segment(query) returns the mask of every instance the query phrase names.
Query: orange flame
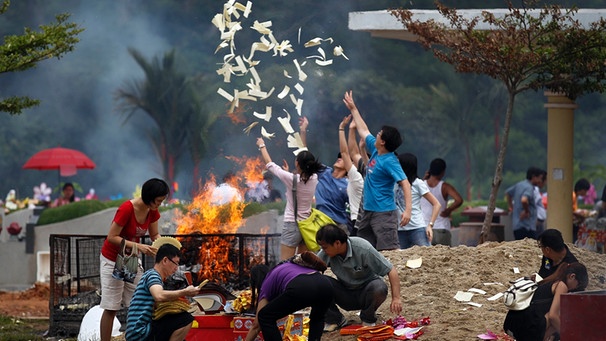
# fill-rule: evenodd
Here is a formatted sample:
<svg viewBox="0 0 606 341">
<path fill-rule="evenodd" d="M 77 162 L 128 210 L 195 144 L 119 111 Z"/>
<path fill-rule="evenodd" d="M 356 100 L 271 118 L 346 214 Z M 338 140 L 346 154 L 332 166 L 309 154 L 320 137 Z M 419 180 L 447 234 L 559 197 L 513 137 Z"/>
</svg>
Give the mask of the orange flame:
<svg viewBox="0 0 606 341">
<path fill-rule="evenodd" d="M 176 218 L 177 224 L 176 233 L 181 235 L 234 234 L 246 221 L 243 217 L 243 211 L 246 206 L 245 202 L 233 200 L 223 205 L 213 205 L 212 200 L 213 189 L 217 187 L 215 176 L 211 174 L 206 184 L 200 186 L 201 190 L 187 207 L 187 213 Z M 222 281 L 228 281 L 235 271 L 234 266 L 234 252 L 238 252 L 237 238 L 232 236 L 203 237 L 203 242 L 198 252 L 199 263 L 201 267 L 198 273 L 198 279 L 210 279 Z M 247 188 L 244 183 L 257 183 L 262 181 L 264 165 L 260 158 L 239 157 L 227 157 L 242 167 L 228 183 L 239 192 L 243 198 Z M 243 250 L 247 257 L 250 257 L 250 250 Z"/>
</svg>

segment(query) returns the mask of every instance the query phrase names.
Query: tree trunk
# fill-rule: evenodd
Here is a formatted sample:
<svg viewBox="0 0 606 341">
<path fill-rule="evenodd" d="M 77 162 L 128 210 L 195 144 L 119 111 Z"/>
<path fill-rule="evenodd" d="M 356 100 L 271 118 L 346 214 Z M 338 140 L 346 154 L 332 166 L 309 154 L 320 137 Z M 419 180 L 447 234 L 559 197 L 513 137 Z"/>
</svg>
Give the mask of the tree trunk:
<svg viewBox="0 0 606 341">
<path fill-rule="evenodd" d="M 487 241 L 490 231 L 496 205 L 496 199 L 499 188 L 502 181 L 502 175 L 504 160 L 506 153 L 511 121 L 513 113 L 513 108 L 515 97 L 513 90 L 509 90 L 508 102 L 501 141 L 500 147 L 497 159 L 496 167 L 491 189 L 487 210 L 480 237 L 480 243 Z"/>
</svg>

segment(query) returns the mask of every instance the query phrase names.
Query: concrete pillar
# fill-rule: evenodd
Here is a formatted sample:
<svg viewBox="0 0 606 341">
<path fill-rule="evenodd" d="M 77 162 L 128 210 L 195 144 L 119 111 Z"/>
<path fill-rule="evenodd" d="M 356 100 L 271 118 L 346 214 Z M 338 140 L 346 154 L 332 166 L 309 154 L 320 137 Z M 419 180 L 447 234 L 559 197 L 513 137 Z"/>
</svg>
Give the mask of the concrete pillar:
<svg viewBox="0 0 606 341">
<path fill-rule="evenodd" d="M 554 228 L 561 231 L 565 242 L 572 242 L 572 201 L 573 179 L 573 155 L 574 111 L 577 107 L 574 101 L 562 94 L 546 91 L 547 102 L 544 106 L 548 111 L 548 134 L 547 157 L 547 176 L 548 202 L 546 228 Z"/>
</svg>

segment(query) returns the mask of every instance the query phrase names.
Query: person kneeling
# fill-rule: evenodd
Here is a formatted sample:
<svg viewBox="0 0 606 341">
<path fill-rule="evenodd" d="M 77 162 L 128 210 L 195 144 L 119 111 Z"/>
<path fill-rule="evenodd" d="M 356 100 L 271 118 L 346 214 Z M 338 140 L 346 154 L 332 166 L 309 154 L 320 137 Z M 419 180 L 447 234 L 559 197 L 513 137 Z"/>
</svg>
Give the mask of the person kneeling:
<svg viewBox="0 0 606 341">
<path fill-rule="evenodd" d="M 172 244 L 164 244 L 157 250 L 154 268 L 146 270 L 136 288 L 131 301 L 127 317 L 127 326 L 125 337 L 127 341 L 160 341 L 164 340 L 169 341 L 184 340 L 190 329 L 193 321 L 192 315 L 186 311 L 168 314 L 156 319 L 152 319 L 155 305 L 161 302 L 177 301 L 183 296 L 193 296 L 199 293 L 199 289 L 191 285 L 179 290 L 164 290 L 164 281 L 178 269 L 180 250 Z"/>
<path fill-rule="evenodd" d="M 317 230 L 316 239 L 321 248 L 318 255 L 331 269 L 336 278 L 328 277 L 332 283 L 334 302 L 327 312 L 326 319 L 325 331 L 333 331 L 344 326 L 347 322 L 337 305 L 347 311 L 360 310 L 360 318 L 365 326 L 374 326 L 377 320 L 376 311 L 386 299 L 388 294 L 388 289 L 382 277 L 387 275 L 391 286 L 391 298 L 390 311 L 397 315 L 401 313 L 402 307 L 400 296 L 400 282 L 397 270 L 391 263 L 366 240 L 358 237 L 348 237 L 345 231 L 334 225 L 327 225 Z"/>
</svg>

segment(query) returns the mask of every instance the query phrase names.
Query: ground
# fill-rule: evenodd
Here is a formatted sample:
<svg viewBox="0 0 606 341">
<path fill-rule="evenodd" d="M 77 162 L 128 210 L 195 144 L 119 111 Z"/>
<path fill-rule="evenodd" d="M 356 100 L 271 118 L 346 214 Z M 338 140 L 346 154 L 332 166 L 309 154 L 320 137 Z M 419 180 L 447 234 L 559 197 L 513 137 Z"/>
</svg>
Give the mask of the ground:
<svg viewBox="0 0 606 341">
<path fill-rule="evenodd" d="M 442 246 L 430 247 L 415 247 L 406 250 L 388 251 L 383 253 L 397 268 L 399 272 L 403 310 L 401 315 L 408 320 L 417 320 L 424 317 L 429 317 L 431 322 L 425 329 L 425 334 L 418 339 L 423 341 L 454 340 L 476 340 L 478 335 L 489 330 L 496 333 L 502 333 L 502 323 L 507 311 L 501 300 L 488 301 L 487 298 L 506 289 L 508 282 L 524 275 L 530 275 L 539 269 L 541 252 L 534 239 L 500 243 L 490 242 L 477 247 L 460 246 L 451 248 Z M 0 313 L 18 317 L 48 317 L 49 287 L 43 284 L 36 284 L 32 289 L 17 293 L 0 293 Z M 596 253 L 570 246 L 572 251 L 582 263 L 586 265 L 590 274 L 588 290 L 606 289 L 606 255 Z M 483 305 L 476 307 L 456 301 L 454 297 L 458 291 L 466 291 L 472 287 L 486 291 L 485 295 L 475 294 L 471 301 Z M 396 317 L 389 310 L 390 297 L 379 309 L 381 321 Z M 326 333 L 323 339 L 348 341 L 355 340 L 355 336 L 340 336 L 338 332 Z M 422 264 L 420 268 L 413 269 L 406 267 L 406 261 L 422 257 Z M 354 322 L 359 322 L 355 312 L 348 312 L 344 315 Z M 514 274 L 513 268 L 518 268 L 521 274 Z"/>
<path fill-rule="evenodd" d="M 48 283 L 37 283 L 31 288 L 22 292 L 4 292 L 0 291 L 0 315 L 5 315 L 23 318 L 49 318 L 49 308 L 50 288 Z"/>
</svg>

